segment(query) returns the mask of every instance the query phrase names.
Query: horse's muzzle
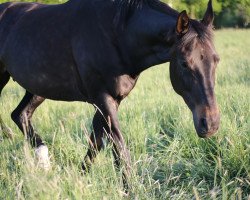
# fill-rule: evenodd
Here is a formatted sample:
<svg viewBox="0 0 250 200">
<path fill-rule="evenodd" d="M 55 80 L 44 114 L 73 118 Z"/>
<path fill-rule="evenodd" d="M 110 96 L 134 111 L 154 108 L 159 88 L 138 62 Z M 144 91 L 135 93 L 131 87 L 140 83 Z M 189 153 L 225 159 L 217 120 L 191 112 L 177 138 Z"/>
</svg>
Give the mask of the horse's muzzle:
<svg viewBox="0 0 250 200">
<path fill-rule="evenodd" d="M 205 106 L 203 107 L 196 107 L 198 108 L 194 109 L 193 114 L 194 123 L 196 131 L 199 137 L 203 138 L 207 138 L 215 134 L 219 128 L 220 122 L 220 115 L 218 107 L 216 106 L 212 108 L 210 108 Z"/>
</svg>

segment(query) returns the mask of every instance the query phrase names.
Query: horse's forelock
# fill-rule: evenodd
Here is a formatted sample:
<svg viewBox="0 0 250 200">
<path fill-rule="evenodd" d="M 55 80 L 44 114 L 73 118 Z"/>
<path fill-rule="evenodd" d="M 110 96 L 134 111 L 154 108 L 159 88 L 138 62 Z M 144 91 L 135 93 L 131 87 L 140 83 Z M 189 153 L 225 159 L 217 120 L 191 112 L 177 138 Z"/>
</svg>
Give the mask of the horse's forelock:
<svg viewBox="0 0 250 200">
<path fill-rule="evenodd" d="M 210 42 L 213 38 L 213 27 L 211 26 L 206 26 L 202 23 L 196 20 L 191 20 L 191 25 L 194 30 L 196 33 L 199 39 L 202 41 L 210 40 Z"/>
<path fill-rule="evenodd" d="M 180 49 L 182 47 L 190 46 L 197 38 L 197 41 L 201 43 L 205 43 L 207 41 L 212 41 L 213 39 L 213 31 L 212 27 L 209 27 L 205 26 L 200 22 L 196 20 L 190 20 L 190 28 L 188 32 L 182 37 L 178 45 L 179 45 Z"/>
</svg>

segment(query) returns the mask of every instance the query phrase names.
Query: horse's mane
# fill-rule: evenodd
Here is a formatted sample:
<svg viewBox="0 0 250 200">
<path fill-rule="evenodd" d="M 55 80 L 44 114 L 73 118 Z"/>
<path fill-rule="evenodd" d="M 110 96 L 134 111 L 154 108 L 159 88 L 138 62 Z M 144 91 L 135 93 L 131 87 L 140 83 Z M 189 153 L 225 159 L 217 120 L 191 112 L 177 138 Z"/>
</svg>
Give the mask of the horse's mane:
<svg viewBox="0 0 250 200">
<path fill-rule="evenodd" d="M 115 0 L 117 5 L 117 10 L 116 15 L 114 21 L 115 25 L 120 26 L 124 26 L 129 18 L 135 11 L 140 9 L 143 5 L 146 5 L 158 11 L 169 15 L 173 17 L 177 17 L 178 16 L 178 12 L 159 0 Z"/>
<path fill-rule="evenodd" d="M 114 20 L 115 25 L 119 27 L 124 27 L 126 24 L 128 20 L 136 10 L 139 10 L 142 6 L 146 5 L 158 11 L 168 15 L 173 18 L 177 19 L 179 12 L 175 10 L 166 4 L 162 2 L 159 0 L 113 0 L 116 2 L 117 8 L 116 14 Z M 207 39 L 211 40 L 213 38 L 213 34 L 212 27 L 207 27 L 198 21 L 191 18 L 190 23 L 200 40 L 203 41 Z M 191 34 L 187 34 L 187 35 L 192 36 Z"/>
</svg>

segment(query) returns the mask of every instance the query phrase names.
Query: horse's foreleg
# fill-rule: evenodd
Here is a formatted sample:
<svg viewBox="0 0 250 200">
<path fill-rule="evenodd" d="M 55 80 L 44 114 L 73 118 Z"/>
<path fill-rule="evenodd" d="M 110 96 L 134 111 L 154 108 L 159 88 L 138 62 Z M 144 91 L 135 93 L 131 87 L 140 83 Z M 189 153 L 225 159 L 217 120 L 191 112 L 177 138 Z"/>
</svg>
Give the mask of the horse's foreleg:
<svg viewBox="0 0 250 200">
<path fill-rule="evenodd" d="M 125 191 L 128 192 L 128 178 L 130 177 L 131 169 L 131 160 L 130 153 L 126 146 L 125 142 L 119 127 L 117 115 L 117 112 L 113 111 L 115 112 L 111 112 L 110 119 L 110 123 L 111 129 L 112 131 L 110 136 L 110 140 L 113 144 L 113 148 L 114 164 L 116 165 L 117 169 L 120 169 L 122 165 L 123 167 L 124 165 L 124 171 L 123 169 L 122 176 L 123 184 L 125 188 Z"/>
<path fill-rule="evenodd" d="M 120 131 L 119 130 L 117 131 L 113 131 L 112 134 L 111 139 L 113 143 L 113 155 L 115 160 L 114 161 L 118 169 L 120 169 L 121 165 L 125 166 L 125 168 L 123 171 L 123 178 L 122 176 L 124 186 L 126 190 L 128 189 L 128 185 L 127 180 L 129 178 L 131 171 L 131 159 L 129 150 L 126 147 L 124 140 Z"/>
<path fill-rule="evenodd" d="M 126 192 L 127 192 L 128 188 L 128 182 L 127 182 L 130 175 L 131 169 L 131 159 L 130 154 L 126 146 L 124 139 L 120 130 L 118 119 L 118 106 L 119 106 L 118 102 L 108 95 L 104 95 L 104 101 L 103 105 L 106 110 L 107 122 L 110 129 L 110 133 L 109 138 L 113 145 L 113 153 L 115 165 L 117 166 L 117 169 L 120 169 L 122 165 L 124 168 L 122 172 L 122 176 L 123 182 Z"/>
<path fill-rule="evenodd" d="M 101 149 L 102 145 L 102 139 L 106 133 L 108 138 L 113 144 L 113 152 L 115 160 L 115 163 L 119 169 L 121 164 L 124 164 L 125 168 L 123 172 L 123 179 L 126 187 L 128 182 L 126 180 L 130 173 L 131 164 L 129 151 L 126 148 L 124 140 L 120 131 L 117 115 L 118 105 L 117 101 L 113 99 L 110 95 L 104 93 L 100 95 L 96 102 L 97 112 L 94 119 L 94 124 L 95 134 L 92 141 L 93 145 L 91 145 L 85 158 L 85 163 L 87 159 L 91 162 L 96 155 L 95 150 Z M 96 130 L 99 130 L 97 135 Z"/>
<path fill-rule="evenodd" d="M 47 170 L 49 167 L 48 149 L 47 147 L 44 143 L 39 135 L 35 132 L 33 127 L 31 121 L 32 116 L 35 110 L 45 99 L 42 97 L 26 92 L 25 96 L 23 98 L 15 110 L 11 113 L 12 120 L 16 123 L 19 128 L 30 141 L 31 145 L 36 148 L 35 151 L 37 157 L 39 161 L 39 165 Z"/>
</svg>

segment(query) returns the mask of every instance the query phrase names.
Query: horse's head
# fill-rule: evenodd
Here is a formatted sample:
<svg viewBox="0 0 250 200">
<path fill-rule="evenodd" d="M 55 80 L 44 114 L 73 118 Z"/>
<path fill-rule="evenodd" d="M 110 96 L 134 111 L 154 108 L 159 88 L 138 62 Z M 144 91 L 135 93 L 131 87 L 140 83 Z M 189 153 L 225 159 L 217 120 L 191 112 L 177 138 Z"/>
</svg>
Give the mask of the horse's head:
<svg viewBox="0 0 250 200">
<path fill-rule="evenodd" d="M 185 11 L 180 13 L 177 21 L 176 28 L 177 40 L 173 56 L 170 62 L 170 75 L 172 84 L 175 91 L 180 95 L 181 95 L 188 106 L 192 111 L 194 123 L 196 130 L 199 136 L 205 138 L 214 134 L 219 129 L 220 117 L 219 110 L 217 105 L 214 91 L 215 79 L 215 70 L 218 63 L 219 59 L 214 47 L 211 34 L 212 30 L 213 14 L 212 4 L 210 0 L 204 18 L 200 22 L 189 19 Z"/>
</svg>

